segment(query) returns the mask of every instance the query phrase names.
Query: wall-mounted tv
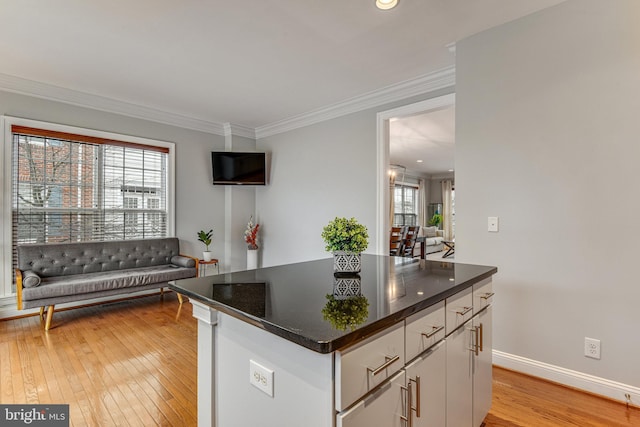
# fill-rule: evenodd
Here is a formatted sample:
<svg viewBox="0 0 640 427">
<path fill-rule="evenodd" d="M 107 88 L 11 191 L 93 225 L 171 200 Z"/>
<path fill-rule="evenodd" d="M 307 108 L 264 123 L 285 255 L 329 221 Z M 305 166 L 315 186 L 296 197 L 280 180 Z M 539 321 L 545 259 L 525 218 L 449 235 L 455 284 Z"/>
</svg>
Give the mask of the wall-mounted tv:
<svg viewBox="0 0 640 427">
<path fill-rule="evenodd" d="M 264 152 L 211 152 L 212 161 L 213 181 L 213 185 L 266 185 L 266 157 Z"/>
</svg>

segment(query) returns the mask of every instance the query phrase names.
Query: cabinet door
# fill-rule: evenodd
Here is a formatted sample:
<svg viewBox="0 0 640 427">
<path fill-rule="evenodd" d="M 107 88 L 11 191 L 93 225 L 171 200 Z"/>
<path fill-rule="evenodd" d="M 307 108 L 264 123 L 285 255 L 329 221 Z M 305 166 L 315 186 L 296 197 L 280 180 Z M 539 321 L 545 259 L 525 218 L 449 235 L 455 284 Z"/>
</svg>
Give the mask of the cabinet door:
<svg viewBox="0 0 640 427">
<path fill-rule="evenodd" d="M 412 398 L 410 415 L 413 419 L 410 425 L 417 427 L 445 426 L 446 412 L 445 392 L 446 388 L 446 342 L 442 341 L 421 355 L 411 364 L 406 367 L 406 375 L 407 387 L 411 389 Z"/>
<path fill-rule="evenodd" d="M 469 320 L 451 334 L 446 340 L 446 423 L 447 427 L 472 427 L 473 395 L 473 354 L 471 350 L 474 336 L 472 325 L 473 320 Z"/>
<path fill-rule="evenodd" d="M 492 398 L 492 306 L 489 306 L 472 319 L 474 328 L 479 328 L 479 332 L 478 336 L 480 345 L 478 355 L 473 358 L 473 368 L 474 372 L 473 389 L 473 427 L 479 427 L 490 410 Z"/>
<path fill-rule="evenodd" d="M 354 407 L 336 415 L 336 423 L 337 427 L 370 427 L 374 426 L 403 427 L 407 424 L 400 418 L 406 414 L 406 392 L 404 391 L 405 373 L 403 370 L 391 379 L 379 389 L 356 403 Z"/>
</svg>

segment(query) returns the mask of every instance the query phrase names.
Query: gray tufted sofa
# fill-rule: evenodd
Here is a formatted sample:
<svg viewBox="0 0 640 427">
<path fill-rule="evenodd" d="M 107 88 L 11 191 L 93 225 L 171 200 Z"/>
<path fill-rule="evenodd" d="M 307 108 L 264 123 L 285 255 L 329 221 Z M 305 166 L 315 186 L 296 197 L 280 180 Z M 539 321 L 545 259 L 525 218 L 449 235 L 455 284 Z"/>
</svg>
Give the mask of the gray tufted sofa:
<svg viewBox="0 0 640 427">
<path fill-rule="evenodd" d="M 180 255 L 178 238 L 163 238 L 157 239 L 49 244 L 31 244 L 17 246 L 18 262 L 16 273 L 17 297 L 18 310 L 39 307 L 42 317 L 47 306 L 47 315 L 45 329 L 49 330 L 55 305 L 58 304 L 165 287 L 168 281 L 198 276 L 198 259 Z"/>
</svg>

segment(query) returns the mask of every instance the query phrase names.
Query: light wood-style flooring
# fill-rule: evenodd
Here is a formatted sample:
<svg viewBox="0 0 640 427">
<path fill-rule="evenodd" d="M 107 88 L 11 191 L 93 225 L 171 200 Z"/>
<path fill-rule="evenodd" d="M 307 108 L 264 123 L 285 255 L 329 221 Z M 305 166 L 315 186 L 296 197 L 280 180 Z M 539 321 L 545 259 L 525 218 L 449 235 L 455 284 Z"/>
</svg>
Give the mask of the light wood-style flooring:
<svg viewBox="0 0 640 427">
<path fill-rule="evenodd" d="M 71 426 L 196 426 L 196 379 L 197 321 L 192 317 L 191 304 L 185 303 L 180 310 L 174 293 L 165 293 L 164 297 L 153 296 L 55 313 L 53 327 L 48 333 L 44 332 L 37 317 L 0 321 L 0 403 L 70 403 Z M 640 426 L 640 410 L 531 377 L 494 367 L 494 393 L 492 409 L 486 420 L 486 427 L 603 426 Z"/>
</svg>

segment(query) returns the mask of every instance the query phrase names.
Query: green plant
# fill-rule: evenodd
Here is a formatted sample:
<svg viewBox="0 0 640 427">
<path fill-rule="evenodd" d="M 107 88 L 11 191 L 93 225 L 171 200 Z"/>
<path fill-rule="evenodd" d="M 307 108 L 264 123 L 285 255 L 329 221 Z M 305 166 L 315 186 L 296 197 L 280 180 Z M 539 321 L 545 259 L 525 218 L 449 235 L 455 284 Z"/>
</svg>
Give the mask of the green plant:
<svg viewBox="0 0 640 427">
<path fill-rule="evenodd" d="M 209 250 L 209 245 L 211 244 L 212 240 L 213 230 L 208 230 L 210 231 L 206 232 L 202 230 L 198 232 L 197 237 L 198 235 L 198 240 L 204 244 L 208 253 Z"/>
<path fill-rule="evenodd" d="M 443 219 L 441 214 L 437 213 L 436 212 L 428 222 L 429 225 L 431 226 L 435 226 L 439 227 L 439 226 L 442 222 Z"/>
<path fill-rule="evenodd" d="M 368 308 L 369 304 L 367 298 L 363 296 L 357 296 L 344 299 L 337 299 L 331 294 L 327 294 L 326 297 L 328 301 L 322 310 L 324 320 L 328 320 L 334 328 L 345 331 L 350 326 L 352 330 L 357 326 L 363 323 L 369 316 Z"/>
<path fill-rule="evenodd" d="M 368 231 L 366 227 L 357 222 L 355 218 L 348 219 L 337 217 L 324 227 L 321 235 L 326 244 L 325 249 L 330 252 L 341 251 L 356 253 L 361 253 L 368 247 Z"/>
</svg>

